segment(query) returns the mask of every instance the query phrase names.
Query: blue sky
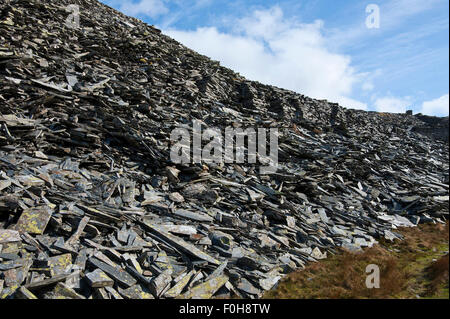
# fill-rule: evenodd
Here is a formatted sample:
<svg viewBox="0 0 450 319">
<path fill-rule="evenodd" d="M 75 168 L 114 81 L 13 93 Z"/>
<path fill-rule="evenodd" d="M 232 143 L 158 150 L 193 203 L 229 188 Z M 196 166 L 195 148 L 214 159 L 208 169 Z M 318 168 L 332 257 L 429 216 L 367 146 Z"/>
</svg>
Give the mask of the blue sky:
<svg viewBox="0 0 450 319">
<path fill-rule="evenodd" d="M 189 47 L 218 61 L 250 79 L 296 91 L 312 97 L 338 102 L 345 107 L 388 112 L 403 112 L 409 109 L 431 115 L 448 116 L 449 103 L 449 0 L 391 0 L 387 1 L 335 0 L 282 0 L 278 1 L 240 0 L 102 0 L 106 4 L 158 27 L 165 33 Z M 367 28 L 366 19 L 371 14 L 366 12 L 366 8 L 370 3 L 379 7 L 380 28 Z"/>
</svg>

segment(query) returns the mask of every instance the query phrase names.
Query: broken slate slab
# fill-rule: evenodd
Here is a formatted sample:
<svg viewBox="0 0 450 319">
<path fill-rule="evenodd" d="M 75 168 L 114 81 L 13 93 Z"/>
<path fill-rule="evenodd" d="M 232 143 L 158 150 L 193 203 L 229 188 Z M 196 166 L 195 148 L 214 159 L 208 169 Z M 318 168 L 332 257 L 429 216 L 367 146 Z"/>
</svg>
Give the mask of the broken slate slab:
<svg viewBox="0 0 450 319">
<path fill-rule="evenodd" d="M 152 280 L 150 284 L 150 290 L 155 298 L 159 298 L 169 287 L 172 280 L 171 274 L 171 270 L 166 270 Z"/>
<path fill-rule="evenodd" d="M 30 234 L 34 234 L 39 235 L 43 234 L 52 215 L 51 211 L 46 207 L 38 207 L 34 208 L 30 208 L 23 211 L 16 225 L 16 230 L 23 233 L 26 232 Z"/>
<path fill-rule="evenodd" d="M 57 256 L 51 257 L 47 260 L 47 264 L 51 271 L 52 275 L 58 275 L 62 274 L 67 273 L 72 265 L 72 255 L 68 253 L 69 254 L 65 254 Z"/>
<path fill-rule="evenodd" d="M 214 219 L 210 216 L 209 215 L 198 212 L 193 212 L 181 209 L 179 210 L 174 211 L 174 215 L 189 219 L 200 222 L 212 222 Z"/>
<path fill-rule="evenodd" d="M 122 269 L 118 267 L 114 267 L 105 263 L 101 261 L 95 257 L 92 257 L 87 260 L 91 263 L 91 264 L 98 268 L 102 270 L 117 282 L 121 285 L 122 285 L 128 288 L 136 284 L 137 281 L 132 276 Z"/>
<path fill-rule="evenodd" d="M 94 271 L 86 274 L 85 277 L 87 281 L 92 288 L 102 288 L 110 286 L 111 288 L 114 284 L 114 281 L 103 271 L 101 269 L 97 269 Z"/>
<path fill-rule="evenodd" d="M 126 299 L 131 299 L 135 300 L 142 299 L 146 300 L 151 299 L 155 299 L 151 293 L 146 289 L 142 287 L 139 285 L 135 285 L 126 289 L 118 288 L 119 293 Z"/>
<path fill-rule="evenodd" d="M 200 250 L 193 245 L 186 242 L 182 239 L 168 233 L 161 228 L 148 222 L 144 222 L 144 224 L 147 228 L 163 238 L 166 241 L 188 254 L 216 265 L 220 265 L 220 262 L 214 258 Z"/>
<path fill-rule="evenodd" d="M 73 289 L 61 282 L 58 282 L 53 292 L 53 298 L 56 299 L 86 299 L 85 297 L 79 294 Z"/>
<path fill-rule="evenodd" d="M 15 292 L 15 298 L 20 299 L 38 299 L 35 294 L 34 294 L 29 290 L 26 287 L 22 286 Z M 1 294 L 1 290 L 0 288 L 0 292 Z"/>
<path fill-rule="evenodd" d="M 196 286 L 189 291 L 183 295 L 183 299 L 209 299 L 223 286 L 227 283 L 229 279 L 226 275 L 223 275 L 209 280 Z"/>
<path fill-rule="evenodd" d="M 165 297 L 170 298 L 175 298 L 179 296 L 187 285 L 196 272 L 192 270 L 189 273 L 185 273 L 183 277 L 171 288 L 165 293 Z"/>
<path fill-rule="evenodd" d="M 14 230 L 0 229 L 0 244 L 5 244 L 13 242 L 20 242 L 21 240 L 21 238 L 19 232 Z"/>
</svg>

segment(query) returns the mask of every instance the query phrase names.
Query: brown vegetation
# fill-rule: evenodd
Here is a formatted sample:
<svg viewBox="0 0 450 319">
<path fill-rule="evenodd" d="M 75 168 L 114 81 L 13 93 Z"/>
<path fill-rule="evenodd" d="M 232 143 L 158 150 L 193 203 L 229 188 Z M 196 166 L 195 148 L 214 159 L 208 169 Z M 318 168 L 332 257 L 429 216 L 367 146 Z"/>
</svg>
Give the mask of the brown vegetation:
<svg viewBox="0 0 450 319">
<path fill-rule="evenodd" d="M 398 232 L 405 236 L 405 240 L 393 243 L 383 241 L 378 245 L 357 253 L 342 251 L 326 260 L 308 265 L 306 269 L 289 275 L 276 289 L 267 293 L 264 298 L 298 299 L 335 298 L 372 298 L 376 299 L 395 298 L 415 298 L 419 297 L 436 298 L 448 297 L 448 252 L 449 224 L 445 225 L 423 225 L 417 228 L 403 229 Z M 366 267 L 371 264 L 380 266 L 380 289 L 367 289 L 366 284 Z M 446 256 L 439 258 L 446 252 Z"/>
<path fill-rule="evenodd" d="M 428 274 L 430 279 L 429 292 L 433 294 L 437 292 L 443 284 L 447 283 L 447 288 L 448 290 L 449 276 L 449 253 L 435 262 L 430 266 L 427 269 Z"/>
</svg>

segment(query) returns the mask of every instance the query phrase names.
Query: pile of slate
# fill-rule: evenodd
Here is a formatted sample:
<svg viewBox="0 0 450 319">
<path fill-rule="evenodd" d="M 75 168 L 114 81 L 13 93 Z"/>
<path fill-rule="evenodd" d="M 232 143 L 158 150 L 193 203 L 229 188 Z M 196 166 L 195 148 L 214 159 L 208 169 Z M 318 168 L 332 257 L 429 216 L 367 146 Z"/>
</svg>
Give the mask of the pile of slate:
<svg viewBox="0 0 450 319">
<path fill-rule="evenodd" d="M 357 250 L 374 245 L 381 237 L 390 240 L 402 239 L 395 229 L 426 223 L 443 223 L 449 218 L 449 140 L 435 138 L 432 125 L 411 114 L 384 114 L 344 109 L 336 104 L 312 99 L 296 93 L 250 81 L 213 61 L 186 48 L 154 28 L 92 0 L 10 0 L 0 3 L 0 298 L 79 298 L 125 299 L 238 297 L 256 298 L 275 286 L 284 275 L 344 249 Z M 170 162 L 170 132 L 177 127 L 192 129 L 192 120 L 200 121 L 203 127 L 279 127 L 279 170 L 273 175 L 261 175 L 255 164 L 202 164 L 176 165 Z M 80 6 L 80 27 L 75 29 L 66 23 L 70 3 Z"/>
</svg>

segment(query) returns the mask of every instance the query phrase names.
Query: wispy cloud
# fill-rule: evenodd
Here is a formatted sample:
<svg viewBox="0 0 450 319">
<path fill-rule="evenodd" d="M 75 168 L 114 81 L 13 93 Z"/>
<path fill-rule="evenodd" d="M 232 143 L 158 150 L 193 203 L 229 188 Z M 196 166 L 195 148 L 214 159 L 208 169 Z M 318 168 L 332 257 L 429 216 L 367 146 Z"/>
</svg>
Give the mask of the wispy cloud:
<svg viewBox="0 0 450 319">
<path fill-rule="evenodd" d="M 381 21 L 379 29 L 367 29 L 363 15 L 360 19 L 356 19 L 357 22 L 350 24 L 345 27 L 341 27 L 328 30 L 330 39 L 333 40 L 329 43 L 335 48 L 353 46 L 359 46 L 365 43 L 372 41 L 371 38 L 378 37 L 385 33 L 389 32 L 400 25 L 405 23 L 412 17 L 418 14 L 428 11 L 440 3 L 447 1 L 448 0 L 430 0 L 426 1 L 420 0 L 392 0 L 388 1 L 385 1 L 379 5 L 380 9 L 380 19 Z M 413 38 L 421 36 L 414 32 L 409 34 L 409 41 Z M 355 22 L 355 19 L 350 20 Z M 362 15 L 364 13 L 360 10 Z"/>
</svg>

